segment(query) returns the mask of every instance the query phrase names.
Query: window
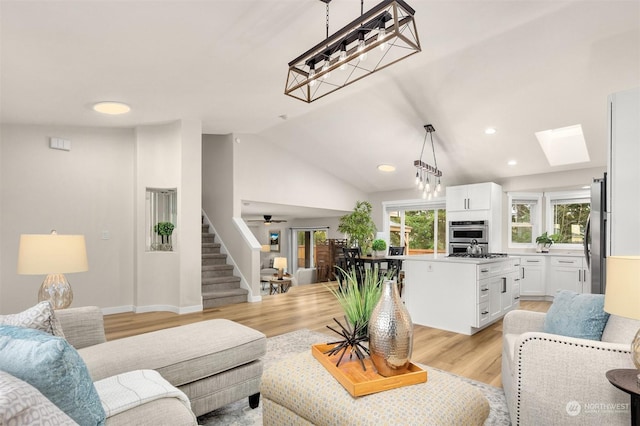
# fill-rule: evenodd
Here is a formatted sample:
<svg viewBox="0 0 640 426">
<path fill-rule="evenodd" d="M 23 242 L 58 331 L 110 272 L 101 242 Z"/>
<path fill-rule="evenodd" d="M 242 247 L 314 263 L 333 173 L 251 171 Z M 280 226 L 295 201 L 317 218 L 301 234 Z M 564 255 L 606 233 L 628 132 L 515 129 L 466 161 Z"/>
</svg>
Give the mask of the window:
<svg viewBox="0 0 640 426">
<path fill-rule="evenodd" d="M 446 215 L 444 202 L 438 201 L 426 201 L 422 202 L 412 201 L 400 202 L 383 203 L 387 214 L 385 222 L 385 232 L 389 233 L 390 246 L 403 246 L 407 255 L 446 253 Z"/>
<path fill-rule="evenodd" d="M 508 196 L 510 209 L 509 210 L 509 217 L 508 221 L 510 230 L 508 243 L 509 247 L 531 247 L 535 246 L 535 238 L 540 234 L 541 224 L 541 193 L 509 193 Z"/>
<path fill-rule="evenodd" d="M 556 235 L 556 244 L 560 244 L 565 245 L 569 248 L 575 248 L 576 245 L 582 245 L 584 240 L 584 234 L 587 220 L 590 213 L 590 201 L 589 194 L 585 191 L 571 191 L 569 192 L 545 193 L 547 200 L 547 233 Z"/>
<path fill-rule="evenodd" d="M 177 222 L 177 189 L 146 188 L 145 202 L 146 206 L 145 224 L 146 232 L 146 251 L 172 251 L 175 247 L 175 243 L 172 238 L 172 234 Z"/>
</svg>

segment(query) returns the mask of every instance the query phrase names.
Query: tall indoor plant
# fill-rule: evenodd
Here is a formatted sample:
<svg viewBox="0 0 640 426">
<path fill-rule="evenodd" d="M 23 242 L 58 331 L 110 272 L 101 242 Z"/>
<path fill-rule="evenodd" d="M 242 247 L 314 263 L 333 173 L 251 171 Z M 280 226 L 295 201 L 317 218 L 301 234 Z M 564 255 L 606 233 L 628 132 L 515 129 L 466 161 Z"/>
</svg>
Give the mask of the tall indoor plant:
<svg viewBox="0 0 640 426">
<path fill-rule="evenodd" d="M 350 246 L 359 246 L 363 254 L 369 253 L 371 249 L 371 245 L 376 231 L 376 227 L 371 217 L 372 205 L 366 201 L 357 201 L 353 211 L 350 213 L 341 217 L 339 222 L 338 231 L 347 234 L 348 242 Z"/>
</svg>

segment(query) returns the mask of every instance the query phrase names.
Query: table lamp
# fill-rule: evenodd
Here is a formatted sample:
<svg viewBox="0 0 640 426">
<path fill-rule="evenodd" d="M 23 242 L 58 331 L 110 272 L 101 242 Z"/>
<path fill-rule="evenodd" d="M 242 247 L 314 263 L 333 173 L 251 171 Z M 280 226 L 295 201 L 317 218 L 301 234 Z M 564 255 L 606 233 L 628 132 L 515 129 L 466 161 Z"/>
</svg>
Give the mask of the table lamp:
<svg viewBox="0 0 640 426">
<path fill-rule="evenodd" d="M 273 267 L 277 269 L 278 269 L 278 279 L 282 280 L 283 278 L 283 270 L 287 268 L 287 259 L 284 257 L 275 257 L 274 260 Z"/>
<path fill-rule="evenodd" d="M 604 310 L 611 314 L 632 319 L 640 320 L 640 256 L 612 256 L 607 258 L 606 269 L 606 284 Z M 631 352 L 633 361 L 636 368 L 640 370 L 640 330 L 638 330 L 631 344 Z"/>
<path fill-rule="evenodd" d="M 88 271 L 88 264 L 86 250 L 85 239 L 83 235 L 59 235 L 53 230 L 51 234 L 22 234 L 20 240 L 18 258 L 17 273 L 24 275 L 37 275 L 48 274 L 39 289 L 38 301 L 49 301 L 55 309 L 63 309 L 69 307 L 73 299 L 73 292 L 64 274 Z"/>
</svg>

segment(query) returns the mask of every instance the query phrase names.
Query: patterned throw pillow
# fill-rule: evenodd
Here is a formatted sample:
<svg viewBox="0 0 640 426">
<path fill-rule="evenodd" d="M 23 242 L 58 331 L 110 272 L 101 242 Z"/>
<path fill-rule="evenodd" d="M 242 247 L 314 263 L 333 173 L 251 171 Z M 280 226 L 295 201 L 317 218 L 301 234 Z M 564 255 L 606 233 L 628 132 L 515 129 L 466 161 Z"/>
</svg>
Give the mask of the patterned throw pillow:
<svg viewBox="0 0 640 426">
<path fill-rule="evenodd" d="M 0 325 L 8 325 L 24 327 L 40 330 L 59 337 L 65 337 L 59 322 L 55 316 L 52 305 L 48 301 L 44 301 L 20 313 L 8 315 L 0 315 Z"/>
<path fill-rule="evenodd" d="M 67 426 L 78 425 L 74 421 L 46 398 L 37 389 L 25 382 L 5 372 L 0 371 L 0 425 L 19 425 L 42 426 Z"/>
<path fill-rule="evenodd" d="M 63 338 L 50 335 L 42 331 L 28 328 L 4 325 L 0 325 L 0 369 L 28 383 L 35 388 L 67 415 L 80 425 L 104 425 L 106 415 L 86 365 L 76 350 Z"/>
</svg>

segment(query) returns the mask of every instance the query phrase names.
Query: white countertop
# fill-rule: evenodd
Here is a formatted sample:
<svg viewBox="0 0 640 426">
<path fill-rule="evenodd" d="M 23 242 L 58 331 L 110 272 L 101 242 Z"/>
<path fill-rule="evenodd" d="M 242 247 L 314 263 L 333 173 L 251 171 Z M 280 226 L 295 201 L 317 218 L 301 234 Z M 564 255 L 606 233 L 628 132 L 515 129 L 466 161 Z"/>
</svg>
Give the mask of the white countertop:
<svg viewBox="0 0 640 426">
<path fill-rule="evenodd" d="M 501 262 L 507 260 L 511 257 L 519 257 L 511 255 L 508 257 L 484 258 L 475 258 L 453 257 L 447 257 L 447 255 L 441 255 L 435 258 L 431 255 L 414 255 L 412 256 L 402 256 L 401 258 L 406 261 L 414 261 L 437 262 L 457 263 L 472 264 L 485 264 L 490 263 Z"/>
<path fill-rule="evenodd" d="M 563 257 L 584 257 L 584 252 L 580 251 L 571 251 L 563 250 L 553 251 L 553 250 L 548 253 L 526 252 L 508 252 L 507 254 L 510 256 L 539 256 L 552 257 L 556 256 Z"/>
</svg>

